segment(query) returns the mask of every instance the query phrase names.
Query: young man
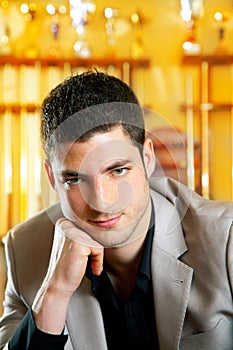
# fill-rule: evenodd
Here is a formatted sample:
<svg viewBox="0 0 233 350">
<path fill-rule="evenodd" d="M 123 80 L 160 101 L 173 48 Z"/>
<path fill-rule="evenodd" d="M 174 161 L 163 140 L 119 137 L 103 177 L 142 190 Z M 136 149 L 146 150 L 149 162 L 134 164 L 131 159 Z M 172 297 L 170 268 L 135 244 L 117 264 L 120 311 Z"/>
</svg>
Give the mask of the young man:
<svg viewBox="0 0 233 350">
<path fill-rule="evenodd" d="M 53 90 L 42 105 L 42 139 L 46 157 L 45 166 L 51 186 L 58 192 L 60 203 L 47 209 L 9 232 L 6 239 L 6 256 L 8 275 L 3 316 L 0 322 L 0 349 L 84 349 L 88 350 L 121 349 L 160 349 L 164 350 L 187 349 L 211 349 L 228 350 L 233 349 L 233 303 L 232 299 L 233 277 L 233 249 L 232 236 L 233 208 L 232 203 L 221 203 L 205 200 L 174 180 L 163 178 L 149 180 L 154 169 L 155 162 L 152 143 L 145 135 L 142 111 L 132 90 L 119 79 L 97 72 L 88 72 L 68 79 Z"/>
</svg>

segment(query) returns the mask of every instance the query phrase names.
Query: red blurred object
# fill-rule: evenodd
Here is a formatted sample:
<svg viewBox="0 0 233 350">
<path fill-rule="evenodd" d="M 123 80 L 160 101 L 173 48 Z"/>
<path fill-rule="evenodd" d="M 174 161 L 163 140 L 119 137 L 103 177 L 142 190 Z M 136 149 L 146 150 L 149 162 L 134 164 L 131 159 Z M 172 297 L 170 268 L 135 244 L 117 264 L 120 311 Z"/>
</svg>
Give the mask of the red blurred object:
<svg viewBox="0 0 233 350">
<path fill-rule="evenodd" d="M 153 176 L 168 176 L 174 178 L 183 183 L 187 185 L 187 169 L 188 161 L 192 161 L 191 160 L 188 155 L 187 146 L 187 135 L 180 130 L 172 127 L 160 127 L 152 130 L 148 132 L 147 136 L 151 138 L 153 142 L 157 163 Z M 200 144 L 197 140 L 194 140 L 194 159 L 195 187 L 196 191 L 200 192 L 200 165 L 201 161 Z"/>
</svg>

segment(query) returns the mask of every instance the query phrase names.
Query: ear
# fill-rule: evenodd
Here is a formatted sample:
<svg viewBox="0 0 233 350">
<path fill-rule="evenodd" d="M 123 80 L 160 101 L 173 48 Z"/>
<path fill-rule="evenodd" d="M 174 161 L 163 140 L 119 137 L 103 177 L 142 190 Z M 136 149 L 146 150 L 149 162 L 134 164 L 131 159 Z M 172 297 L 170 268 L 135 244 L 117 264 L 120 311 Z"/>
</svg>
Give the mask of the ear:
<svg viewBox="0 0 233 350">
<path fill-rule="evenodd" d="M 52 168 L 51 164 L 47 158 L 44 162 L 44 166 L 47 174 L 48 176 L 49 181 L 54 190 L 56 191 L 56 188 L 55 181 Z"/>
<path fill-rule="evenodd" d="M 152 140 L 150 138 L 146 138 L 143 145 L 143 156 L 145 168 L 146 173 L 148 178 L 150 178 L 154 171 L 155 167 L 155 156 L 153 144 Z"/>
</svg>

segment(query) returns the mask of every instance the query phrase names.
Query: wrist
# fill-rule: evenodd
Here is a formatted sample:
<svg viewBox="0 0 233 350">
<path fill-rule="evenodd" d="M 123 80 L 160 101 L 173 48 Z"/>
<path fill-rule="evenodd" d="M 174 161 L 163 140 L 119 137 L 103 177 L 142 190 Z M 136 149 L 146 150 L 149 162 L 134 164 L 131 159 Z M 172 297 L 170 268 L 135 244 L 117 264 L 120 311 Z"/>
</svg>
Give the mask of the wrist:
<svg viewBox="0 0 233 350">
<path fill-rule="evenodd" d="M 44 332 L 52 334 L 61 334 L 64 328 L 68 306 L 70 298 L 65 294 L 60 291 L 61 290 L 53 287 L 55 286 L 51 286 L 44 290 L 39 292 L 33 304 L 32 309 L 35 322 L 37 328 Z"/>
</svg>

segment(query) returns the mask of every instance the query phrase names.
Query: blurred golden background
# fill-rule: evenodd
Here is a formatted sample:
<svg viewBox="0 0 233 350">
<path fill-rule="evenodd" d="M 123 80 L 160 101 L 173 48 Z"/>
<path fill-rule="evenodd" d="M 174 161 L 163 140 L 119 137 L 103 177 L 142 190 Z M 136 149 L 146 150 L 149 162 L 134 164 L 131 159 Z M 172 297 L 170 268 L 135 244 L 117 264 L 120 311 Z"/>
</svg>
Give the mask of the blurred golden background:
<svg viewBox="0 0 233 350">
<path fill-rule="evenodd" d="M 156 174 L 164 173 L 175 177 L 206 197 L 218 200 L 233 200 L 233 194 L 233 0 L 127 0 L 94 0 L 20 1 L 1 0 L 0 5 L 0 172 L 0 235 L 3 236 L 14 225 L 32 215 L 47 205 L 57 200 L 56 195 L 50 188 L 42 170 L 43 166 L 39 132 L 40 103 L 49 90 L 71 74 L 95 67 L 120 77 L 132 86 L 142 103 L 146 108 L 145 119 L 147 131 L 152 131 L 158 159 L 161 166 Z M 156 118 L 156 111 L 161 117 Z"/>
</svg>

